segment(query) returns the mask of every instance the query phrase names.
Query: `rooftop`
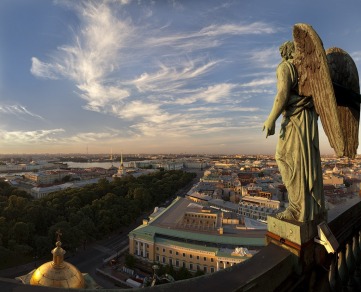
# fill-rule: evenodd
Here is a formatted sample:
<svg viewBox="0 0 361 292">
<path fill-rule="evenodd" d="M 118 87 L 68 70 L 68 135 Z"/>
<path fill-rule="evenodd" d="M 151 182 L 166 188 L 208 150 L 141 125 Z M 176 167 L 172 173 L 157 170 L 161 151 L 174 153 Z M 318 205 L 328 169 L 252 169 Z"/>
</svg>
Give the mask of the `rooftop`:
<svg viewBox="0 0 361 292">
<path fill-rule="evenodd" d="M 207 246 L 227 245 L 234 246 L 245 246 L 260 247 L 265 245 L 265 230 L 246 230 L 237 228 L 237 225 L 223 225 L 224 229 L 223 235 L 215 231 L 191 230 L 180 227 L 178 223 L 181 221 L 185 212 L 195 211 L 200 212 L 203 206 L 197 204 L 185 198 L 177 197 L 167 208 L 146 225 L 142 225 L 132 231 L 130 235 L 139 236 L 145 238 L 154 238 L 154 236 L 170 239 L 182 240 L 187 242 L 198 243 L 207 243 Z"/>
</svg>

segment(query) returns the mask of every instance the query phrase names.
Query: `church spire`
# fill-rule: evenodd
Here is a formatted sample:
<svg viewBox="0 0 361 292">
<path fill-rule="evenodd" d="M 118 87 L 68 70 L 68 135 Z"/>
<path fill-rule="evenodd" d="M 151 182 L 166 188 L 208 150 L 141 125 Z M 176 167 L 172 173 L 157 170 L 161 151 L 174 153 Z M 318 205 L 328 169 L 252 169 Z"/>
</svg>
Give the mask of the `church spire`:
<svg viewBox="0 0 361 292">
<path fill-rule="evenodd" d="M 56 247 L 52 250 L 53 257 L 53 261 L 52 264 L 54 267 L 55 268 L 63 268 L 64 266 L 64 254 L 66 253 L 64 249 L 61 248 L 61 244 L 60 237 L 62 234 L 59 229 L 56 231 L 57 237 Z"/>
</svg>

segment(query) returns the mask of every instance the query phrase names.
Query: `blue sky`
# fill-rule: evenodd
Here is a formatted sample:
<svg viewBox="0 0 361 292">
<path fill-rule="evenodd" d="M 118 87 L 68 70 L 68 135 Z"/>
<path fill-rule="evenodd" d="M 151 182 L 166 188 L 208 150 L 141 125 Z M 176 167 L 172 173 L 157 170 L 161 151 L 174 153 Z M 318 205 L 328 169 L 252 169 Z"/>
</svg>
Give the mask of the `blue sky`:
<svg viewBox="0 0 361 292">
<path fill-rule="evenodd" d="M 347 51 L 361 69 L 361 2 L 356 0 L 342 1 L 321 1 L 249 0 L 245 1 L 185 0 L 172 1 L 112 0 L 96 1 L 2 0 L 0 4 L 0 153 L 85 153 L 88 146 L 89 153 L 187 153 L 274 154 L 278 135 L 265 139 L 262 126 L 271 108 L 276 90 L 275 70 L 280 60 L 278 48 L 281 43 L 292 38 L 292 26 L 298 22 L 310 23 L 319 34 L 326 48 L 337 46 Z M 321 127 L 321 154 L 333 153 Z"/>
</svg>

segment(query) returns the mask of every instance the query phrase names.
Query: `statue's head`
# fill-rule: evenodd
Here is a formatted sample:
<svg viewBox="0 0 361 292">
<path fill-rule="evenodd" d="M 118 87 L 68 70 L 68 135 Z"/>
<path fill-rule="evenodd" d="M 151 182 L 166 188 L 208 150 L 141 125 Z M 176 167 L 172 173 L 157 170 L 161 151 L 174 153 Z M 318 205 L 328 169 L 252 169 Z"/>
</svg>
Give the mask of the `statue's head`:
<svg viewBox="0 0 361 292">
<path fill-rule="evenodd" d="M 282 58 L 286 60 L 293 59 L 294 51 L 295 51 L 294 42 L 292 41 L 286 41 L 280 46 L 279 50 Z"/>
</svg>

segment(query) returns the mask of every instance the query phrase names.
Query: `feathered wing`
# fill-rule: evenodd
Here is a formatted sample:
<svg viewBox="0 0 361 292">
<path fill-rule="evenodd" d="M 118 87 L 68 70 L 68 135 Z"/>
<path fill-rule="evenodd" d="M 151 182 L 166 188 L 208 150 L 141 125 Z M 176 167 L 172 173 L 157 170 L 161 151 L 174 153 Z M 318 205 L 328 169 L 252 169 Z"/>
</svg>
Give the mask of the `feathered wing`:
<svg viewBox="0 0 361 292">
<path fill-rule="evenodd" d="M 334 148 L 336 155 L 340 157 L 345 155 L 345 141 L 341 127 L 340 119 L 337 110 L 337 106 L 336 99 L 328 66 L 325 51 L 321 40 L 315 31 L 310 25 L 301 23 L 294 26 L 293 33 L 294 43 L 295 47 L 294 64 L 297 70 L 299 78 L 298 87 L 298 93 L 302 96 L 311 96 L 313 100 L 316 111 L 320 117 L 325 133 L 329 140 L 331 147 Z"/>
<path fill-rule="evenodd" d="M 337 105 L 338 115 L 345 142 L 345 156 L 353 158 L 357 155 L 360 113 L 360 94 L 359 78 L 357 68 L 354 62 L 349 54 L 340 48 L 331 48 L 326 50 L 326 55 L 331 77 L 334 87 Z"/>
</svg>

